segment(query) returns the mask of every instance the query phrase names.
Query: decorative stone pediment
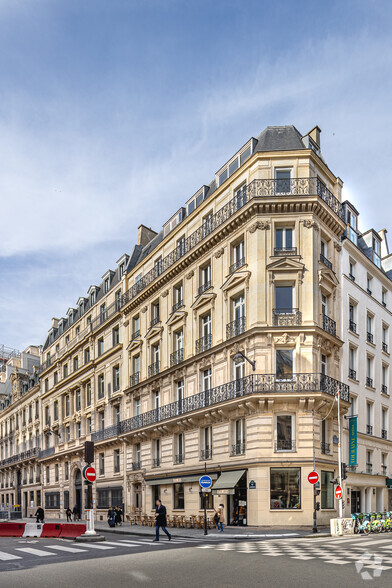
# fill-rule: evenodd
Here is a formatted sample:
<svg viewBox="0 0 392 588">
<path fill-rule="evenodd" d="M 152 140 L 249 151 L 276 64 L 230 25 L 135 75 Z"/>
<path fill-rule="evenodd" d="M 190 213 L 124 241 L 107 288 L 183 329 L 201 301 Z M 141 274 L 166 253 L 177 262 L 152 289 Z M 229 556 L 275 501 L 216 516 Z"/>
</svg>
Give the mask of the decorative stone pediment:
<svg viewBox="0 0 392 588">
<path fill-rule="evenodd" d="M 319 285 L 325 288 L 330 294 L 334 292 L 335 289 L 339 283 L 339 281 L 335 273 L 331 269 L 327 268 L 322 268 L 318 270 L 318 275 Z"/>
<path fill-rule="evenodd" d="M 297 338 L 293 336 L 289 336 L 287 332 L 285 333 L 284 333 L 280 336 L 274 337 L 274 344 L 276 345 L 280 345 L 295 344 Z"/>
<path fill-rule="evenodd" d="M 253 233 L 257 230 L 266 230 L 270 229 L 270 221 L 268 220 L 264 221 L 257 221 L 255 222 L 249 227 L 248 232 Z"/>
<path fill-rule="evenodd" d="M 269 279 L 270 283 L 273 283 L 277 276 L 280 279 L 292 279 L 295 275 L 297 278 L 299 283 L 302 283 L 303 278 L 305 270 L 305 265 L 301 262 L 291 257 L 285 257 L 275 260 L 266 266 L 266 269 L 269 273 Z"/>
<path fill-rule="evenodd" d="M 166 322 L 167 326 L 171 326 L 181 320 L 185 320 L 187 316 L 187 312 L 183 310 L 178 310 L 171 314 L 171 315 L 167 321 Z"/>
<path fill-rule="evenodd" d="M 234 288 L 242 284 L 244 284 L 247 289 L 249 286 L 249 281 L 251 276 L 251 272 L 247 270 L 237 270 L 231 274 L 226 280 L 221 287 L 222 291 L 224 292 L 225 298 L 227 298 L 227 294 L 229 290 Z"/>
<path fill-rule="evenodd" d="M 212 307 L 214 304 L 217 294 L 211 291 L 206 291 L 198 296 L 195 301 L 191 306 L 191 308 L 195 311 L 209 303 L 212 303 Z"/>
<path fill-rule="evenodd" d="M 159 335 L 163 332 L 163 326 L 158 324 L 151 327 L 150 328 L 147 332 L 144 339 L 149 340 Z"/>
<path fill-rule="evenodd" d="M 140 337 L 134 338 L 136 339 L 131 340 L 127 348 L 128 351 L 131 352 L 138 349 L 142 346 L 143 342 L 142 338 Z"/>
</svg>

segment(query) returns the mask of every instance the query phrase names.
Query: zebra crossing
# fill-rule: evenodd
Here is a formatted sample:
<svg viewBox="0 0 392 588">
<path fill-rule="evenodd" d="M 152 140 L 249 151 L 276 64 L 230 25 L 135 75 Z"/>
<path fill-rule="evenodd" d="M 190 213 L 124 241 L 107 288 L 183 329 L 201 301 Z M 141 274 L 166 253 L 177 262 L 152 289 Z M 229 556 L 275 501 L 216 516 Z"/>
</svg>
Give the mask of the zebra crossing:
<svg viewBox="0 0 392 588">
<path fill-rule="evenodd" d="M 2 566 L 2 562 L 15 563 L 22 563 L 27 557 L 31 563 L 34 558 L 53 559 L 62 556 L 67 556 L 74 557 L 79 555 L 83 557 L 97 556 L 99 553 L 111 555 L 122 555 L 137 550 L 156 549 L 162 547 L 169 548 L 190 546 L 205 543 L 205 537 L 187 538 L 177 538 L 173 537 L 169 542 L 166 537 L 162 538 L 159 542 L 152 542 L 152 537 L 144 538 L 137 538 L 107 540 L 101 543 L 81 543 L 77 544 L 63 539 L 54 539 L 52 543 L 48 545 L 48 540 L 14 540 L 12 546 L 8 546 L 6 551 L 0 551 L 0 570 Z M 215 538 L 211 537 L 209 541 L 212 545 L 221 538 L 219 536 Z"/>
<path fill-rule="evenodd" d="M 325 563 L 337 566 L 352 564 L 358 565 L 364 574 L 369 570 L 392 571 L 392 538 L 385 535 L 377 538 L 373 536 L 361 537 L 363 536 L 336 538 L 310 538 L 302 540 L 296 539 L 262 541 L 258 540 L 245 542 L 239 541 L 232 543 L 226 542 L 214 545 L 198 545 L 197 549 L 213 549 L 217 551 L 233 551 L 246 554 L 257 554 L 261 556 L 277 558 L 288 558 L 305 561 L 318 559 Z"/>
</svg>

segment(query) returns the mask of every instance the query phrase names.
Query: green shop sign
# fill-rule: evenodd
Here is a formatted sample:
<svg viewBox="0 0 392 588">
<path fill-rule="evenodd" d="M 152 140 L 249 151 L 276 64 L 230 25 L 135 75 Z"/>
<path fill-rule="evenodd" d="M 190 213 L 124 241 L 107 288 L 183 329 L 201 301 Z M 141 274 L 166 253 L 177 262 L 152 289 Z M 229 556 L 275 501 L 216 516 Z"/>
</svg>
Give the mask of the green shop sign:
<svg viewBox="0 0 392 588">
<path fill-rule="evenodd" d="M 352 416 L 354 417 L 349 417 L 349 458 L 348 465 L 353 466 L 357 465 L 357 416 Z"/>
</svg>

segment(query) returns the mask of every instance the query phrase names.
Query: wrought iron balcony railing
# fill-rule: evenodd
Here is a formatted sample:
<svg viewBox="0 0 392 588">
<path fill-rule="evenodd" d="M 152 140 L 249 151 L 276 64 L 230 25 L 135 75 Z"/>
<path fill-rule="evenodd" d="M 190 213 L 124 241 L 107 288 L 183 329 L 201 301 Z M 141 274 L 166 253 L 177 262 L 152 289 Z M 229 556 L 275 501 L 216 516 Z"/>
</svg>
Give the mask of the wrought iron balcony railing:
<svg viewBox="0 0 392 588">
<path fill-rule="evenodd" d="M 322 254 L 320 254 L 320 261 L 327 267 L 331 270 L 332 270 L 332 263 Z"/>
<path fill-rule="evenodd" d="M 242 443 L 236 443 L 232 445 L 231 450 L 231 455 L 233 456 L 240 455 L 244 455 L 245 453 L 245 443 L 241 442 Z"/>
<path fill-rule="evenodd" d="M 298 326 L 302 324 L 302 314 L 298 308 L 278 308 L 280 309 L 273 308 L 273 326 Z"/>
<path fill-rule="evenodd" d="M 203 460 L 208 460 L 212 458 L 212 449 L 208 448 L 201 450 L 201 454 L 200 459 Z"/>
<path fill-rule="evenodd" d="M 183 464 L 185 460 L 185 455 L 186 454 L 183 453 L 175 455 L 174 460 L 174 465 Z"/>
<path fill-rule="evenodd" d="M 212 334 L 210 333 L 206 335 L 205 335 L 197 340 L 196 339 L 195 348 L 195 352 L 196 354 L 201 353 L 210 349 L 212 345 Z"/>
<path fill-rule="evenodd" d="M 138 371 L 131 375 L 130 376 L 130 387 L 137 385 L 140 383 L 140 371 Z"/>
<path fill-rule="evenodd" d="M 351 368 L 349 368 L 349 378 L 354 379 L 352 380 L 357 380 L 356 374 L 356 370 L 355 370 Z"/>
<path fill-rule="evenodd" d="M 323 314 L 322 317 L 322 329 L 328 333 L 334 336 L 336 336 L 336 322 L 325 314 Z"/>
<path fill-rule="evenodd" d="M 336 397 L 339 392 L 343 401 L 349 402 L 349 386 L 324 374 L 312 373 L 303 373 L 301 374 L 294 374 L 288 379 L 279 379 L 273 374 L 254 374 L 184 398 L 174 402 L 135 416 L 120 422 L 119 427 L 122 435 L 143 427 L 153 425 L 164 420 L 176 417 L 180 414 L 188 413 L 252 394 L 311 393 L 321 392 Z"/>
<path fill-rule="evenodd" d="M 184 360 L 184 348 L 180 348 L 170 354 L 170 366 L 172 367 L 179 364 L 180 363 Z"/>
<path fill-rule="evenodd" d="M 275 247 L 274 250 L 274 255 L 277 256 L 296 256 L 297 254 L 297 248 L 295 247 Z"/>
<path fill-rule="evenodd" d="M 373 334 L 371 332 L 367 332 L 367 342 L 372 343 L 373 343 Z"/>
<path fill-rule="evenodd" d="M 156 467 L 160 467 L 161 463 L 161 459 L 159 458 L 154 458 L 153 461 L 153 465 L 154 469 Z"/>
<path fill-rule="evenodd" d="M 151 328 L 160 322 L 160 317 L 158 316 L 156 316 L 152 318 L 150 324 L 150 328 Z"/>
<path fill-rule="evenodd" d="M 160 361 L 155 361 L 157 362 L 154 362 L 148 366 L 148 376 L 151 377 L 157 375 L 160 371 Z"/>
<path fill-rule="evenodd" d="M 295 449 L 295 441 L 293 440 L 287 440 L 281 439 L 276 441 L 275 442 L 275 452 L 286 451 L 294 451 Z"/>
<path fill-rule="evenodd" d="M 198 295 L 200 295 L 211 288 L 211 280 L 208 280 L 199 286 L 198 291 Z"/>
<path fill-rule="evenodd" d="M 321 442 L 321 453 L 328 455 L 330 454 L 330 444 L 325 442 Z"/>
<path fill-rule="evenodd" d="M 388 437 L 387 431 L 386 429 L 382 429 L 381 431 L 381 435 L 382 439 L 387 439 Z"/>
<path fill-rule="evenodd" d="M 232 273 L 238 269 L 239 269 L 245 265 L 245 257 L 242 257 L 242 258 L 236 261 L 232 264 L 230 265 L 229 269 L 229 273 Z"/>
<path fill-rule="evenodd" d="M 381 386 L 381 392 L 384 394 L 388 395 L 388 389 L 387 385 L 383 384 Z"/>
<path fill-rule="evenodd" d="M 382 471 L 382 475 L 385 475 L 386 477 L 387 473 L 387 467 L 386 465 L 382 465 L 381 467 Z"/>
<path fill-rule="evenodd" d="M 373 426 L 368 424 L 366 426 L 366 434 L 371 435 L 373 435 Z"/>
<path fill-rule="evenodd" d="M 214 214 L 208 221 L 208 230 L 206 230 L 206 223 L 204 223 L 186 239 L 167 255 L 161 262 L 162 273 L 173 266 L 187 253 L 193 249 L 204 239 L 228 220 L 251 200 L 269 197 L 296 197 L 317 196 L 326 203 L 329 208 L 344 222 L 345 218 L 343 206 L 317 177 L 309 177 L 307 178 L 293 178 L 289 180 L 273 180 L 257 179 L 252 181 L 247 188 L 247 194 L 240 198 L 236 196 Z M 155 266 L 149 271 L 120 298 L 122 306 L 137 296 L 141 291 L 149 286 L 157 277 L 157 272 Z"/>
<path fill-rule="evenodd" d="M 358 332 L 357 331 L 356 327 L 356 323 L 352 320 L 350 318 L 349 323 L 349 330 L 354 333 Z"/>
<path fill-rule="evenodd" d="M 370 377 L 366 377 L 366 385 L 369 387 L 373 388 L 373 379 Z"/>
<path fill-rule="evenodd" d="M 105 440 L 113 437 L 117 437 L 120 433 L 120 426 L 121 425 L 117 424 L 105 428 L 98 431 L 93 432 L 91 436 L 91 440 L 94 442 L 97 442 Z"/>
<path fill-rule="evenodd" d="M 135 461 L 133 461 L 132 464 L 132 470 L 140 470 L 142 466 L 141 465 L 141 461 L 139 460 Z"/>
<path fill-rule="evenodd" d="M 133 341 L 138 338 L 139 338 L 141 333 L 140 334 L 140 329 L 139 329 L 135 331 L 134 331 L 131 336 L 131 341 Z"/>
<path fill-rule="evenodd" d="M 366 473 L 368 474 L 372 474 L 373 468 L 372 463 L 366 463 Z"/>
<path fill-rule="evenodd" d="M 52 455 L 55 453 L 55 447 L 51 447 L 43 450 L 40 450 L 38 455 L 39 459 L 43 459 Z"/>
<path fill-rule="evenodd" d="M 173 304 L 172 309 L 172 313 L 173 313 L 180 309 L 184 304 L 183 300 L 180 300 Z"/>
<path fill-rule="evenodd" d="M 242 317 L 238 318 L 231 322 L 226 325 L 226 338 L 229 339 L 237 336 L 245 332 L 245 316 Z"/>
<path fill-rule="evenodd" d="M 34 457 L 38 457 L 40 452 L 38 448 L 34 448 L 27 450 L 17 454 L 4 459 L 0 461 L 0 467 L 10 465 L 21 461 L 28 460 L 32 459 Z"/>
<path fill-rule="evenodd" d="M 386 353 L 388 353 L 388 344 L 384 342 L 382 342 L 382 351 Z"/>
</svg>

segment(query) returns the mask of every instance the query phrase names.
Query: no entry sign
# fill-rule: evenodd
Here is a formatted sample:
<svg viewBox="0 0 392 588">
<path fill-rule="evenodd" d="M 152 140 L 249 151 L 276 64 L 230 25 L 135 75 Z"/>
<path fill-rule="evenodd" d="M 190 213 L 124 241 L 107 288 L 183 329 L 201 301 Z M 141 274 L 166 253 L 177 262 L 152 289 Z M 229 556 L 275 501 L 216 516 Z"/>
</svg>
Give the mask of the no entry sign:
<svg viewBox="0 0 392 588">
<path fill-rule="evenodd" d="M 341 499 L 342 497 L 342 489 L 340 485 L 338 485 L 335 489 L 335 495 L 336 499 Z"/>
<path fill-rule="evenodd" d="M 83 469 L 83 478 L 89 482 L 94 482 L 96 479 L 96 472 L 94 467 L 90 466 L 85 466 Z"/>
<path fill-rule="evenodd" d="M 319 480 L 319 476 L 317 472 L 313 471 L 308 475 L 308 480 L 310 484 L 316 484 Z"/>
</svg>

